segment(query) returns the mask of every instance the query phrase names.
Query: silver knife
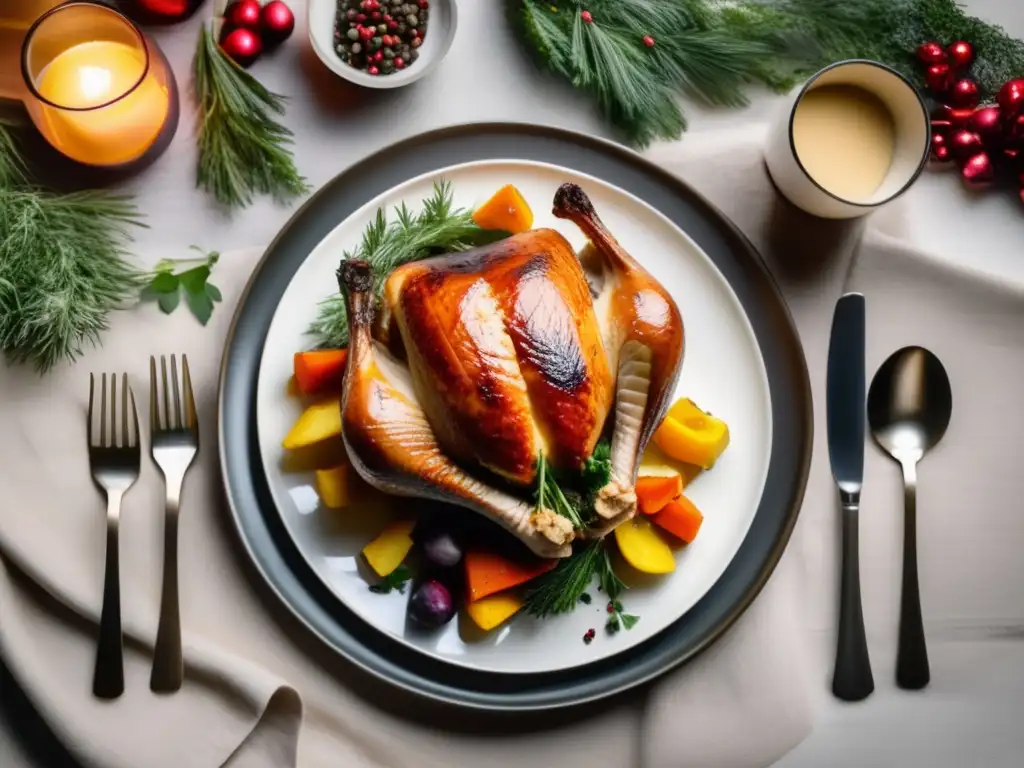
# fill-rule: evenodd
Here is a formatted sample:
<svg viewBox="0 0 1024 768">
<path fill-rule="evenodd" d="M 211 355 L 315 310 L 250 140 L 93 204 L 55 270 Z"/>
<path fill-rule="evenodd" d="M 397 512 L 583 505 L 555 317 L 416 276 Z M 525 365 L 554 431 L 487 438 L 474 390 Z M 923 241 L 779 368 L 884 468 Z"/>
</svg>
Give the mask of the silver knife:
<svg viewBox="0 0 1024 768">
<path fill-rule="evenodd" d="M 858 515 L 863 475 L 866 409 L 865 336 L 865 299 L 861 293 L 847 293 L 837 301 L 832 325 L 827 368 L 827 425 L 829 454 L 833 477 L 838 487 L 842 509 L 842 564 L 839 630 L 832 692 L 840 699 L 854 701 L 866 698 L 874 689 L 863 620 L 859 575 Z"/>
</svg>

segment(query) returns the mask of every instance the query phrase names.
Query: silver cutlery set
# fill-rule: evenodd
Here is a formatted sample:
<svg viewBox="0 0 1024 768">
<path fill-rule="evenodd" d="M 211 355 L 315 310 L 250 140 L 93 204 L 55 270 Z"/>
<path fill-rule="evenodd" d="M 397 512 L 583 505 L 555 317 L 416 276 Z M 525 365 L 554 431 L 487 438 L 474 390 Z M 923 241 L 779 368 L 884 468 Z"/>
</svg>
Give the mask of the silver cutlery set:
<svg viewBox="0 0 1024 768">
<path fill-rule="evenodd" d="M 910 346 L 896 351 L 881 365 L 865 395 L 865 299 L 859 292 L 842 296 L 835 308 L 828 357 L 827 380 L 827 425 L 829 456 L 842 507 L 842 557 L 838 643 L 832 690 L 838 698 L 850 701 L 865 699 L 874 689 L 863 618 L 860 593 L 858 529 L 859 501 L 863 478 L 865 423 L 869 425 L 876 444 L 902 466 L 905 490 L 903 564 L 899 636 L 895 679 L 900 688 L 915 690 L 927 686 L 930 676 L 918 584 L 916 534 L 916 464 L 944 436 L 952 412 L 952 396 L 948 377 L 940 361 L 926 349 Z"/>
<path fill-rule="evenodd" d="M 116 375 L 101 374 L 99 381 L 91 374 L 88 419 L 89 464 L 94 481 L 108 495 L 105 579 L 93 688 L 94 696 L 107 699 L 116 698 L 124 692 L 123 647 L 120 608 L 118 529 L 122 497 L 139 477 L 143 437 L 139 425 L 135 398 L 125 373 L 121 375 L 120 394 Z M 161 356 L 158 369 L 156 358 L 150 357 L 150 419 L 151 453 L 165 479 L 166 495 L 162 597 L 150 686 L 155 692 L 174 692 L 182 686 L 183 666 L 178 590 L 177 540 L 180 499 L 184 477 L 198 450 L 199 430 L 187 358 L 182 355 L 180 380 L 176 357 L 171 354 L 169 367 L 166 357 Z"/>
</svg>

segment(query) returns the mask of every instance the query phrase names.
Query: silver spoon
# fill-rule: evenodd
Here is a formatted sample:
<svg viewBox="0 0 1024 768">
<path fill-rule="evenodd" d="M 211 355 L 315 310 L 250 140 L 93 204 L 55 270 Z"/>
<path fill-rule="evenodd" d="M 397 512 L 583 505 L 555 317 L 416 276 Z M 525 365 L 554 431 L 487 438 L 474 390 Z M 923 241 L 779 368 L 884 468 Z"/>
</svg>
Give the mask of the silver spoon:
<svg viewBox="0 0 1024 768">
<path fill-rule="evenodd" d="M 916 502 L 917 464 L 929 450 L 937 444 L 947 430 L 952 410 L 952 395 L 947 373 L 938 358 L 925 348 L 910 346 L 899 350 L 889 357 L 873 377 L 868 396 L 868 419 L 874 440 L 902 466 L 905 489 L 905 516 L 901 605 L 896 677 L 899 687 L 907 689 L 921 689 L 929 683 L 930 676 L 918 586 L 916 535 Z"/>
</svg>

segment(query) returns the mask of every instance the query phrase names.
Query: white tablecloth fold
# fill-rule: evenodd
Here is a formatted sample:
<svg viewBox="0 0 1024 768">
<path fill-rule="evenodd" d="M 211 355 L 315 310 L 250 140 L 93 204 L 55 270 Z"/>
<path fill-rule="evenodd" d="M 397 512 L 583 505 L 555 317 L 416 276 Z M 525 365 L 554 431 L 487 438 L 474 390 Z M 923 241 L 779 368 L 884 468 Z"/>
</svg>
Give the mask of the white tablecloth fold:
<svg viewBox="0 0 1024 768">
<path fill-rule="evenodd" d="M 0 368 L 0 421 L 5 427 L 0 456 L 0 654 L 55 732 L 84 763 L 104 768 L 265 767 L 440 768 L 456 764 L 532 768 L 538 765 L 664 768 L 768 765 L 809 734 L 830 676 L 835 600 L 836 520 L 824 436 L 822 389 L 831 309 L 845 282 L 860 225 L 815 221 L 777 199 L 760 158 L 760 127 L 726 135 L 691 135 L 682 143 L 655 147 L 649 156 L 689 181 L 726 211 L 760 248 L 789 301 L 806 349 L 815 394 L 816 446 L 803 512 L 791 545 L 761 596 L 728 634 L 694 662 L 646 688 L 569 723 L 555 713 L 514 722 L 433 708 L 399 694 L 329 653 L 279 605 L 247 562 L 220 499 L 215 437 L 215 395 L 221 352 L 232 309 L 260 252 L 257 248 L 224 254 L 214 274 L 225 300 L 204 329 L 183 310 L 167 318 L 151 307 L 119 314 L 101 348 L 41 379 L 26 369 Z M 128 371 L 144 410 L 149 354 L 188 353 L 202 425 L 202 450 L 185 486 L 180 537 L 182 613 L 186 636 L 186 683 L 177 695 L 160 697 L 148 691 L 149 654 L 155 633 L 161 563 L 162 485 L 156 468 L 144 458 L 141 479 L 125 498 L 121 529 L 122 606 L 129 646 L 126 656 L 126 694 L 113 703 L 90 696 L 96 621 L 100 606 L 104 539 L 103 501 L 91 484 L 84 445 L 88 371 Z M 939 274 L 926 301 L 937 312 L 952 285 L 969 282 L 895 246 L 901 219 L 897 206 L 874 218 L 855 270 L 874 312 L 876 292 L 892 291 L 894 273 L 910 291 L 920 274 Z M 999 310 L 1017 322 L 999 326 L 1020 345 L 1021 297 L 1003 291 Z M 905 334 L 887 326 L 884 343 L 874 336 L 870 362 L 875 365 Z M 874 500 L 897 521 L 899 495 Z M 935 348 L 947 363 L 959 362 L 962 346 Z M 996 287 L 974 282 L 971 288 L 984 304 Z M 967 402 L 953 366 L 956 406 Z M 954 481 L 928 469 L 921 482 Z M 890 311 L 884 322 L 914 324 Z M 876 668 L 876 679 L 888 678 L 888 668 Z M 965 421 L 956 418 L 949 443 L 955 434 Z M 1019 350 L 1011 364 L 1024 368 Z M 865 577 L 866 601 L 874 583 Z"/>
</svg>

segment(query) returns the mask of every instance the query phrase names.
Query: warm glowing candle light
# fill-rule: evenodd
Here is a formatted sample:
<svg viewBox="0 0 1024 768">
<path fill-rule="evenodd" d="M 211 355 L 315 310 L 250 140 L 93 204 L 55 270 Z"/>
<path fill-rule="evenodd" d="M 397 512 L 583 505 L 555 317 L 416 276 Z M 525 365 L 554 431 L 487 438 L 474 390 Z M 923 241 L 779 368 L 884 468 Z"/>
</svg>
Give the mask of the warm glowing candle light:
<svg viewBox="0 0 1024 768">
<path fill-rule="evenodd" d="M 79 161 L 99 165 L 110 165 L 130 161 L 142 155 L 156 139 L 167 116 L 169 101 L 167 89 L 146 72 L 146 53 L 142 50 L 120 42 L 92 41 L 75 45 L 59 53 L 42 71 L 36 86 L 41 97 L 58 108 L 43 104 L 42 113 L 52 143 L 62 152 Z"/>
</svg>

